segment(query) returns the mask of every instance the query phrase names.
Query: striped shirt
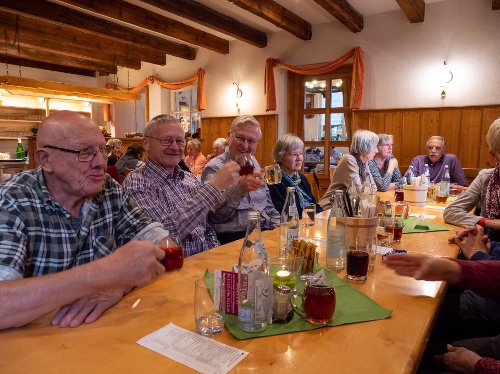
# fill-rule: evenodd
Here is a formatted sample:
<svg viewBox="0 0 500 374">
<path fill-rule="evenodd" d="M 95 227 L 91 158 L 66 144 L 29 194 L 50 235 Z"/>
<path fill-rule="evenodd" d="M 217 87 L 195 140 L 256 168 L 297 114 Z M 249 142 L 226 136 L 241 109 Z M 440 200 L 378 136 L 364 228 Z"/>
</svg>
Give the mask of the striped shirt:
<svg viewBox="0 0 500 374">
<path fill-rule="evenodd" d="M 149 240 L 156 242 L 167 235 L 160 223 L 153 222 L 136 204 L 111 177 L 107 176 L 102 191 L 82 203 L 80 214 L 81 224 L 78 231 L 73 228 L 71 215 L 52 198 L 44 179 L 42 169 L 39 168 L 19 173 L 0 185 L 0 279 L 17 279 L 55 273 L 90 262 L 110 254 L 118 247 L 132 240 Z"/>
<path fill-rule="evenodd" d="M 135 198 L 138 204 L 156 220 L 162 223 L 165 229 L 169 230 L 170 234 L 184 249 L 185 257 L 193 255 L 220 245 L 213 229 L 207 222 L 207 214 L 219 201 L 222 195 L 210 184 L 204 184 L 193 174 L 185 172 L 176 166 L 172 174 L 149 159 L 144 166 L 129 173 L 123 184 L 124 188 Z"/>
</svg>

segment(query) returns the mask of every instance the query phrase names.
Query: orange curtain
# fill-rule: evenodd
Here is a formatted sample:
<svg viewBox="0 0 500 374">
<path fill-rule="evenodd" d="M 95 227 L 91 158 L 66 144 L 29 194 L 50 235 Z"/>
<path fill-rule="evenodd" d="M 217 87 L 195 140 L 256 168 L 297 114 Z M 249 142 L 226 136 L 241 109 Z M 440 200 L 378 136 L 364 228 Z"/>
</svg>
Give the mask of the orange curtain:
<svg viewBox="0 0 500 374">
<path fill-rule="evenodd" d="M 350 102 L 351 107 L 357 109 L 361 107 L 362 94 L 364 81 L 364 61 L 363 52 L 360 47 L 355 47 L 337 59 L 331 62 L 307 65 L 303 66 L 294 66 L 286 64 L 277 59 L 268 58 L 266 62 L 265 77 L 265 85 L 266 111 L 276 110 L 276 99 L 274 75 L 274 68 L 278 66 L 298 74 L 305 75 L 325 74 L 338 68 L 344 64 L 348 59 L 353 58 L 353 64 L 352 87 Z"/>
<path fill-rule="evenodd" d="M 200 68 L 197 73 L 182 80 L 174 82 L 165 82 L 153 76 L 149 76 L 147 77 L 135 87 L 130 89 L 130 92 L 137 93 L 149 83 L 155 83 L 163 88 L 171 90 L 178 90 L 193 84 L 198 80 L 197 97 L 197 110 L 206 110 L 206 104 L 204 94 L 204 79 L 205 71 Z M 109 104 L 104 104 L 103 108 L 105 121 L 112 121 L 111 113 Z M 125 90 L 111 83 L 106 83 L 105 88 L 123 90 Z"/>
</svg>

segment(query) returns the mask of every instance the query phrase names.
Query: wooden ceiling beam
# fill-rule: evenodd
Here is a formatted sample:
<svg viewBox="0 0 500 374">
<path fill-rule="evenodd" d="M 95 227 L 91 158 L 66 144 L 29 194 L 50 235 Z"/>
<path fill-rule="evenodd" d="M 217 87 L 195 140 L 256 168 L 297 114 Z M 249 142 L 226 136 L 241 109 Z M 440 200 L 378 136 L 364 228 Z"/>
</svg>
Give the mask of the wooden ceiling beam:
<svg viewBox="0 0 500 374">
<path fill-rule="evenodd" d="M 173 42 L 125 27 L 118 24 L 100 18 L 94 17 L 60 5 L 43 0 L 32 1 L 2 0 L 0 3 L 0 9 L 25 15 L 31 18 L 39 19 L 72 27 L 81 31 L 118 40 L 136 46 L 148 46 L 164 53 L 181 58 L 189 60 L 194 60 L 197 56 L 195 50 L 189 46 Z"/>
<path fill-rule="evenodd" d="M 311 24 L 278 3 L 272 0 L 262 0 L 258 1 L 252 0 L 230 0 L 233 4 L 252 13 L 257 16 L 262 18 L 272 23 L 276 26 L 303 40 L 311 40 L 312 34 L 312 28 Z"/>
<path fill-rule="evenodd" d="M 492 0 L 492 10 L 500 10 L 500 0 Z"/>
<path fill-rule="evenodd" d="M 314 1 L 349 29 L 353 32 L 359 32 L 363 30 L 364 24 L 364 19 L 362 15 L 355 9 L 351 6 L 347 0 L 314 0 Z"/>
<path fill-rule="evenodd" d="M 16 14 L 10 12 L 0 11 L 0 27 L 15 30 L 18 25 L 21 43 L 27 37 L 32 37 L 43 38 L 47 40 L 53 40 L 61 43 L 62 49 L 75 49 L 86 48 L 93 51 L 98 55 L 105 54 L 110 54 L 132 59 L 137 60 L 144 61 L 159 65 L 166 65 L 166 55 L 151 48 L 137 47 L 111 39 L 82 32 L 68 27 L 30 18 L 20 15 L 17 23 Z M 13 40 L 15 34 L 11 34 L 10 40 Z"/>
<path fill-rule="evenodd" d="M 108 63 L 92 61 L 80 58 L 68 56 L 60 53 L 53 53 L 25 47 L 21 47 L 19 52 L 17 45 L 7 47 L 7 52 L 2 51 L 4 55 L 10 56 L 14 58 L 18 57 L 24 59 L 48 63 L 76 68 L 96 71 L 113 74 L 116 74 L 117 68 L 112 61 Z"/>
<path fill-rule="evenodd" d="M 191 0 L 141 0 L 146 3 L 187 19 L 225 34 L 252 45 L 262 48 L 267 47 L 267 37 L 265 33 L 244 24 L 232 18 L 222 14 L 206 6 Z"/>
<path fill-rule="evenodd" d="M 62 2 L 72 5 L 127 23 L 131 24 L 192 44 L 223 54 L 229 54 L 229 41 L 214 35 L 192 27 L 170 18 L 166 17 L 132 4 L 126 2 L 122 0 L 61 0 Z"/>
<path fill-rule="evenodd" d="M 96 77 L 96 71 L 65 66 L 58 65 L 51 63 L 40 62 L 12 56 L 7 56 L 4 54 L 0 54 L 0 63 L 3 63 L 11 65 L 19 65 L 23 67 L 26 67 L 39 69 L 59 72 L 72 74 L 92 77 Z"/>
<path fill-rule="evenodd" d="M 75 48 L 70 46 L 66 46 L 58 40 L 47 38 L 47 36 L 39 32 L 35 34 L 23 31 L 23 22 L 20 18 L 19 23 L 19 33 L 18 42 L 20 46 L 47 52 L 85 59 L 92 61 L 107 63 L 111 62 L 116 65 L 138 70 L 141 69 L 141 59 L 134 59 L 124 56 L 111 54 L 102 52 L 98 53 L 83 46 L 79 46 Z M 1 18 L 5 12 L 0 12 L 0 24 L 3 28 L 10 36 L 8 37 L 11 42 L 15 40 L 16 30 L 16 22 L 10 22 L 9 17 Z M 6 13 L 11 17 L 14 15 Z"/>
<path fill-rule="evenodd" d="M 424 0 L 396 0 L 398 4 L 404 13 L 411 23 L 418 23 L 424 21 L 425 13 L 425 4 Z"/>
</svg>

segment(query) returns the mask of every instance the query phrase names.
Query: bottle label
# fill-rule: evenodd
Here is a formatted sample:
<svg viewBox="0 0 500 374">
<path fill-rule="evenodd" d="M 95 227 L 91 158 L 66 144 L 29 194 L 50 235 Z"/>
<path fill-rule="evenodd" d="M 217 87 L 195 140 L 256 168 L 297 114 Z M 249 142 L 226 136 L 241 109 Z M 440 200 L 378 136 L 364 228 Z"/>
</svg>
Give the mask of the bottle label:
<svg viewBox="0 0 500 374">
<path fill-rule="evenodd" d="M 298 210 L 296 206 L 295 205 L 291 205 L 290 207 L 289 205 L 289 212 L 288 210 L 289 216 L 298 216 Z"/>
<path fill-rule="evenodd" d="M 241 279 L 246 279 L 247 282 L 239 287 L 239 293 L 238 320 L 241 322 L 258 324 L 267 322 L 268 308 L 267 300 L 269 292 L 268 287 L 268 276 L 264 271 L 258 270 L 254 270 L 254 260 L 245 267 L 250 271 L 245 277 L 241 276 Z"/>
<path fill-rule="evenodd" d="M 256 241 L 255 243 L 255 247 L 257 251 L 259 260 L 260 259 L 264 259 L 267 255 L 265 248 L 263 244 L 264 243 L 260 241 Z"/>
</svg>

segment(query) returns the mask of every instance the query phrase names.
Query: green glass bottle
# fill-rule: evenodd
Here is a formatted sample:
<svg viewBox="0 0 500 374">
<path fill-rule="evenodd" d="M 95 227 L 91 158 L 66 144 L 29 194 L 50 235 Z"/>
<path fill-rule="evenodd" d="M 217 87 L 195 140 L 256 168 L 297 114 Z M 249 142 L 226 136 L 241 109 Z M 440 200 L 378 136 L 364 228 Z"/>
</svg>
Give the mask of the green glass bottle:
<svg viewBox="0 0 500 374">
<path fill-rule="evenodd" d="M 25 152 L 20 138 L 18 138 L 18 143 L 16 151 L 16 159 L 24 159 L 25 157 Z"/>
</svg>

